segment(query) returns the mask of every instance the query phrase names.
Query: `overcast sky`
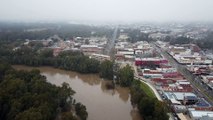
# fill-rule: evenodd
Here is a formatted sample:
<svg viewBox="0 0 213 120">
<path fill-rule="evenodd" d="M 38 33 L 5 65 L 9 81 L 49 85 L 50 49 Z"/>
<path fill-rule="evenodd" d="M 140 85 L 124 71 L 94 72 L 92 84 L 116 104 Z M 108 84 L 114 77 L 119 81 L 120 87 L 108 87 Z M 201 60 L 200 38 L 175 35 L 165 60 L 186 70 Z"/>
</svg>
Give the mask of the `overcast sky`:
<svg viewBox="0 0 213 120">
<path fill-rule="evenodd" d="M 213 22 L 213 0 L 0 0 L 0 20 L 61 20 L 79 20 L 88 21 L 86 20 L 95 21 L 123 21 L 127 22 L 152 21 L 158 21 L 162 22 L 173 21 L 204 21 Z"/>
</svg>

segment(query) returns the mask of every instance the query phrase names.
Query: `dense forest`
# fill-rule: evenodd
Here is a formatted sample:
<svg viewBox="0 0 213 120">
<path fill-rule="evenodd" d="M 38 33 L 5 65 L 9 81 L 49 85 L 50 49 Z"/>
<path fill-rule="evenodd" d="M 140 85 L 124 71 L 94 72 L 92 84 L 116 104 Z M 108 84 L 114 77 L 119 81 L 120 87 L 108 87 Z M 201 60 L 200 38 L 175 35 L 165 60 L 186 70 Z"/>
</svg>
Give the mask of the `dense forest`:
<svg viewBox="0 0 213 120">
<path fill-rule="evenodd" d="M 168 36 L 166 38 L 164 41 L 168 42 L 172 45 L 179 44 L 191 44 L 189 43 L 197 44 L 200 48 L 205 49 L 213 49 L 213 32 L 209 32 L 204 38 L 196 40 L 189 38 L 185 37 L 181 36 L 183 37 L 172 38 Z"/>
<path fill-rule="evenodd" d="M 188 44 L 193 42 L 193 40 L 189 38 L 185 37 L 178 37 L 174 39 L 171 39 L 170 42 L 171 45 L 180 44 Z"/>
<path fill-rule="evenodd" d="M 58 23 L 33 23 L 1 23 L 0 21 L 0 40 L 8 41 L 21 40 L 29 39 L 32 40 L 37 40 L 46 39 L 54 35 L 58 35 L 60 37 L 64 39 L 71 39 L 74 37 L 83 37 L 98 36 L 102 36 L 111 37 L 113 31 L 114 30 L 107 26 L 99 26 L 101 27 L 96 26 L 82 25 L 78 24 Z"/>
<path fill-rule="evenodd" d="M 126 29 L 125 32 L 127 32 L 128 36 L 129 36 L 128 41 L 132 43 L 134 43 L 138 41 L 153 41 L 151 40 L 153 39 L 149 38 L 149 34 L 145 33 L 143 33 L 139 30 L 141 29 Z"/>
<path fill-rule="evenodd" d="M 40 71 L 35 69 L 29 72 L 25 71 L 19 71 L 15 70 L 8 64 L 0 60 L 0 118 L 3 120 L 52 120 L 59 116 L 63 120 L 76 120 L 79 118 L 82 120 L 86 120 L 88 114 L 86 111 L 86 107 L 80 103 L 76 103 L 72 96 L 75 92 L 69 86 L 67 83 L 63 83 L 61 87 L 56 86 L 51 84 L 47 82 L 45 76 L 40 75 Z M 74 114 L 74 110 L 75 112 L 77 114 Z"/>
<path fill-rule="evenodd" d="M 196 44 L 200 47 L 204 49 L 213 49 L 213 32 L 209 32 L 206 37 L 200 40 L 195 41 Z"/>
</svg>

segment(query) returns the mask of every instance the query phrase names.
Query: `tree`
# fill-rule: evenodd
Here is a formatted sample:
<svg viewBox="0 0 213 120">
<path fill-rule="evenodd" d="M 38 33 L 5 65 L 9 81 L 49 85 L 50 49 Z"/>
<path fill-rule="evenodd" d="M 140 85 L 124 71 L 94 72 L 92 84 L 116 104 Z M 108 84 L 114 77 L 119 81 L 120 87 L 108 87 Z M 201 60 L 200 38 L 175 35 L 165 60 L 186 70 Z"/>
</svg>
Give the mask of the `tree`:
<svg viewBox="0 0 213 120">
<path fill-rule="evenodd" d="M 76 51 L 64 51 L 62 52 L 56 57 L 53 56 L 53 50 L 51 49 L 45 49 L 41 50 L 38 52 L 29 47 L 22 47 L 19 49 L 14 51 L 12 50 L 4 50 L 3 48 L 1 52 L 0 50 L 0 59 L 4 59 L 4 60 L 9 62 L 12 64 L 18 64 L 32 66 L 51 66 L 67 70 L 71 70 L 76 71 L 82 73 L 97 73 L 99 72 L 99 68 L 100 62 L 92 58 L 87 57 L 89 56 L 84 56 L 82 52 Z M 0 45 L 0 49 L 1 51 L 1 47 Z M 0 77 L 1 79 L 1 74 Z"/>
<path fill-rule="evenodd" d="M 131 100 L 132 105 L 136 105 L 140 102 L 142 98 L 146 97 L 146 95 L 142 89 L 141 88 L 140 84 L 141 84 L 139 80 L 134 80 L 130 88 Z"/>
<path fill-rule="evenodd" d="M 170 44 L 174 45 L 175 44 L 189 44 L 192 40 L 190 38 L 184 37 L 178 37 L 175 39 L 170 41 Z"/>
<path fill-rule="evenodd" d="M 170 42 L 172 38 L 170 36 L 166 36 L 164 40 L 166 42 Z"/>
<path fill-rule="evenodd" d="M 43 120 L 42 114 L 40 113 L 38 109 L 34 108 L 30 108 L 30 109 L 23 112 L 17 114 L 15 118 L 15 120 Z"/>
<path fill-rule="evenodd" d="M 124 66 L 126 67 L 121 68 L 118 72 L 118 79 L 121 86 L 127 87 L 131 85 L 134 79 L 134 73 L 130 66 L 128 65 Z"/>
<path fill-rule="evenodd" d="M 5 62 L 4 63 L 1 59 L 0 62 L 0 83 L 1 81 L 3 78 L 3 77 L 7 71 L 11 69 L 11 65 L 10 67 L 9 64 Z"/>
<path fill-rule="evenodd" d="M 99 73 L 100 77 L 101 77 L 111 80 L 113 79 L 113 62 L 109 61 L 110 60 L 107 60 L 103 61 L 100 65 L 100 69 Z"/>
<path fill-rule="evenodd" d="M 138 108 L 141 114 L 142 114 L 146 117 L 149 116 L 153 116 L 154 106 L 154 100 L 152 99 L 147 98 L 149 97 L 145 97 L 141 99 L 139 103 Z"/>
<path fill-rule="evenodd" d="M 73 116 L 73 113 L 71 112 L 65 112 L 61 114 L 61 120 L 77 120 L 77 118 Z"/>
<path fill-rule="evenodd" d="M 143 114 L 143 118 L 146 120 L 151 120 L 149 119 L 156 120 L 168 120 L 169 118 L 167 114 L 166 107 L 165 109 L 165 104 L 164 104 L 156 99 L 154 98 L 155 99 L 151 98 L 146 97 L 142 98 L 138 106 L 139 111 L 142 116 Z"/>
<path fill-rule="evenodd" d="M 134 43 L 138 41 L 149 41 L 153 40 L 149 38 L 149 34 L 145 33 L 142 33 L 140 29 L 131 29 L 127 30 L 127 31 L 129 38 L 127 40 L 132 43 Z"/>
<path fill-rule="evenodd" d="M 53 50 L 51 49 L 43 49 L 45 50 L 41 50 L 39 56 L 40 57 L 44 57 L 42 58 L 47 57 L 53 57 Z"/>
<path fill-rule="evenodd" d="M 212 51 L 213 47 L 212 48 L 213 44 L 213 32 L 209 32 L 206 37 L 205 37 L 202 39 L 195 41 L 196 44 L 203 49 L 211 49 Z"/>
<path fill-rule="evenodd" d="M 81 119 L 82 120 L 86 120 L 88 116 L 88 113 L 86 111 L 86 107 L 80 103 L 77 103 L 75 106 L 76 113 Z"/>
<path fill-rule="evenodd" d="M 139 113 L 140 113 L 144 120 L 168 120 L 169 118 L 167 114 L 166 104 L 163 102 L 159 101 L 155 98 L 148 96 L 145 92 L 147 91 L 145 91 L 141 88 L 141 84 L 139 80 L 134 80 L 132 84 L 130 89 L 131 99 L 131 103 L 139 108 Z"/>
<path fill-rule="evenodd" d="M 13 68 L 4 64 L 0 63 L 0 70 L 4 73 L 0 75 L 3 77 L 0 83 L 0 118 L 4 120 L 50 120 L 55 119 L 57 114 L 61 112 L 62 115 L 64 115 L 64 119 L 68 119 L 72 117 L 70 113 L 63 114 L 63 112 L 68 112 L 71 108 L 74 103 L 74 99 L 72 97 L 75 92 L 70 87 L 67 83 L 63 83 L 61 87 L 57 87 L 57 86 L 47 82 L 45 77 L 41 75 L 39 70 L 34 69 L 30 72 L 21 70 L 21 71 L 14 70 Z M 85 106 L 79 103 L 76 107 L 78 111 L 78 115 L 84 119 L 87 118 L 87 114 Z M 72 120 L 76 120 L 74 116 Z"/>
</svg>

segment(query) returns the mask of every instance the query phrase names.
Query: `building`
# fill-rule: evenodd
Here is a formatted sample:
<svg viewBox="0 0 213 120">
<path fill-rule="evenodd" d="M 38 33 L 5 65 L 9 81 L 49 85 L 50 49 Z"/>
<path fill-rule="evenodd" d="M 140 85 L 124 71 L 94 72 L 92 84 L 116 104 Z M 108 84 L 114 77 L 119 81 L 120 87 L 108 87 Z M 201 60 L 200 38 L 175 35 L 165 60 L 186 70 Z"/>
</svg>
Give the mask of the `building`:
<svg viewBox="0 0 213 120">
<path fill-rule="evenodd" d="M 197 96 L 184 96 L 183 104 L 186 105 L 193 105 L 197 103 L 198 101 L 198 100 Z"/>
<path fill-rule="evenodd" d="M 173 101 L 177 101 L 184 105 L 185 104 L 192 104 L 196 102 L 194 101 L 198 101 L 197 97 L 194 93 L 188 92 L 164 92 L 164 96 L 167 96 L 165 97 L 173 103 Z"/>
<path fill-rule="evenodd" d="M 96 46 L 98 45 L 81 45 L 80 50 L 86 55 L 90 55 L 94 53 L 99 54 L 103 51 L 103 48 L 101 47 Z"/>
<path fill-rule="evenodd" d="M 184 105 L 172 105 L 172 110 L 176 113 L 186 113 L 187 111 L 187 107 Z"/>
<path fill-rule="evenodd" d="M 136 66 L 149 65 L 157 65 L 164 64 L 168 63 L 168 60 L 161 58 L 135 58 L 135 64 Z"/>
<path fill-rule="evenodd" d="M 177 115 L 180 120 L 188 120 L 186 117 L 186 115 L 185 117 L 183 113 L 178 113 Z"/>
<path fill-rule="evenodd" d="M 89 57 L 92 58 L 93 58 L 99 61 L 110 60 L 110 56 L 101 54 L 93 54 Z"/>
<path fill-rule="evenodd" d="M 206 111 L 213 111 L 213 107 L 203 98 L 201 98 L 197 101 L 199 102 L 196 102 L 196 104 L 191 106 L 187 106 L 190 108 L 194 108 L 195 110 Z"/>
<path fill-rule="evenodd" d="M 187 92 L 193 92 L 193 88 L 191 86 L 189 82 L 187 82 L 179 80 L 180 81 L 176 80 L 172 80 L 172 82 L 170 79 L 170 83 L 166 83 L 164 82 L 163 86 L 162 84 L 162 89 L 167 92 L 184 92 L 182 93 Z"/>
<path fill-rule="evenodd" d="M 201 111 L 193 110 L 189 110 L 189 114 L 192 120 L 213 120 L 213 111 Z"/>
</svg>

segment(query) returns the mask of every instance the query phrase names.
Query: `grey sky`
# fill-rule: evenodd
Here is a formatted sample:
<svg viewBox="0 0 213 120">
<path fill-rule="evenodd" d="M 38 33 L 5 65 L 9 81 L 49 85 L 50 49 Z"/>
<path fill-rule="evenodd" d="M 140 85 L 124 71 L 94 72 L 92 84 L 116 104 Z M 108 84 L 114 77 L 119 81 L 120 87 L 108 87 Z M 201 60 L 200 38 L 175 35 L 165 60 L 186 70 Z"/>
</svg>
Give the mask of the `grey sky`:
<svg viewBox="0 0 213 120">
<path fill-rule="evenodd" d="M 213 21 L 213 0 L 0 0 L 0 20 L 78 20 L 107 21 Z"/>
</svg>

